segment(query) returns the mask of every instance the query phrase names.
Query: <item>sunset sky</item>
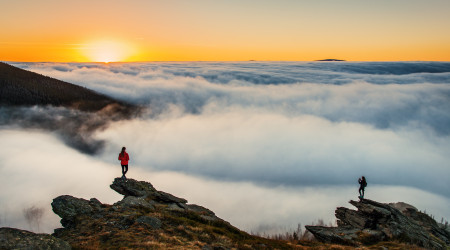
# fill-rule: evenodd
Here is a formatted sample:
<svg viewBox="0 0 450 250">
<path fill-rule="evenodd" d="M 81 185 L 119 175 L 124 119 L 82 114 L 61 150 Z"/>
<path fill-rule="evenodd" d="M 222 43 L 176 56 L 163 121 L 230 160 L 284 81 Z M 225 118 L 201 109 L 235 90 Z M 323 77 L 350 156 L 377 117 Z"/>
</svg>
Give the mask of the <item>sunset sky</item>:
<svg viewBox="0 0 450 250">
<path fill-rule="evenodd" d="M 305 61 L 329 58 L 336 58 L 354 61 L 402 61 L 407 60 L 450 61 L 450 0 L 378 0 L 374 1 L 354 0 L 222 0 L 218 1 L 206 0 L 130 0 L 126 1 L 92 0 L 63 1 L 57 0 L 1 0 L 0 5 L 0 61 L 56 61 L 60 62 L 119 61 L 244 61 L 248 60 Z"/>
</svg>

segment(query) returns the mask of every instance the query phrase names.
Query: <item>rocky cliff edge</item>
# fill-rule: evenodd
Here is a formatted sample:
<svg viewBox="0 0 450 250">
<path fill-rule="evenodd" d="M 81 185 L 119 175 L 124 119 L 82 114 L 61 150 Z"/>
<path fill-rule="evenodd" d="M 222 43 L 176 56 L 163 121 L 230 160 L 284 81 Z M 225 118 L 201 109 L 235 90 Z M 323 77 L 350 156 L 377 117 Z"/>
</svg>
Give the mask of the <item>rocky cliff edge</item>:
<svg viewBox="0 0 450 250">
<path fill-rule="evenodd" d="M 169 249 L 173 248 L 180 249 L 221 249 L 244 248 L 253 249 L 262 247 L 283 249 L 291 248 L 287 242 L 275 241 L 253 236 L 236 228 L 229 223 L 216 216 L 214 212 L 204 207 L 193 204 L 188 204 L 187 200 L 162 191 L 157 190 L 148 182 L 129 179 L 116 178 L 110 187 L 117 192 L 124 195 L 123 199 L 111 205 L 105 204 L 94 198 L 87 200 L 65 195 L 55 198 L 51 204 L 54 212 L 61 217 L 61 223 L 64 228 L 56 229 L 54 236 L 67 242 L 74 248 L 110 249 L 125 248 L 154 249 Z"/>
<path fill-rule="evenodd" d="M 385 204 L 366 199 L 348 202 L 358 209 L 354 210 L 343 207 L 338 207 L 335 211 L 335 215 L 337 219 L 337 227 L 311 226 L 305 226 L 318 240 L 327 243 L 343 244 L 352 246 L 369 245 L 382 241 L 398 241 L 412 244 L 429 249 L 447 249 L 450 245 L 450 232 L 445 229 L 441 226 L 432 218 L 426 214 L 419 211 L 414 207 L 405 203 L 397 203 Z"/>
</svg>

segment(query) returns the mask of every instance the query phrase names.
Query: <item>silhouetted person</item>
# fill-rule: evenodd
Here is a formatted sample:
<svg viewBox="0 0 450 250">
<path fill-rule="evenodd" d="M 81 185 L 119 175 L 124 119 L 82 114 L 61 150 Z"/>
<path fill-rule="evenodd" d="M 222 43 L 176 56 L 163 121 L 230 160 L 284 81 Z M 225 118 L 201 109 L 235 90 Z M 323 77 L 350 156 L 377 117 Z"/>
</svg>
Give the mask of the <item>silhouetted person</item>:
<svg viewBox="0 0 450 250">
<path fill-rule="evenodd" d="M 128 166 L 129 156 L 127 152 L 126 151 L 126 147 L 123 147 L 119 155 L 118 160 L 122 161 L 121 162 L 123 176 L 121 177 L 124 179 L 126 179 L 125 173 L 126 174 L 128 170 Z"/>
<path fill-rule="evenodd" d="M 365 177 L 363 175 L 362 177 L 358 179 L 358 183 L 360 184 L 359 193 L 360 194 L 359 198 L 363 199 L 364 197 L 364 193 L 366 185 L 367 187 L 367 182 Z"/>
</svg>

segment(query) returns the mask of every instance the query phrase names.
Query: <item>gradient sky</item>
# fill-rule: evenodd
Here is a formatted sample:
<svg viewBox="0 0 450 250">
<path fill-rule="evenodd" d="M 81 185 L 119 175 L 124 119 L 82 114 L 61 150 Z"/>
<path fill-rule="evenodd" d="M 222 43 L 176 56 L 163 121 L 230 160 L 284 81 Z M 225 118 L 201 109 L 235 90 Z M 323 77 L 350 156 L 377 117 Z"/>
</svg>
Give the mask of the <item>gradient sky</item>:
<svg viewBox="0 0 450 250">
<path fill-rule="evenodd" d="M 260 0 L 256 1 L 240 0 L 213 1 L 209 0 L 163 0 L 159 1 L 147 0 L 96 0 L 61 1 L 57 0 L 1 0 L 0 5 L 0 60 L 6 61 L 202 61 L 272 60 L 304 61 L 328 58 L 336 58 L 357 61 L 396 61 L 407 60 L 450 61 L 450 0 L 380 0 L 374 1 L 352 0 Z"/>
</svg>

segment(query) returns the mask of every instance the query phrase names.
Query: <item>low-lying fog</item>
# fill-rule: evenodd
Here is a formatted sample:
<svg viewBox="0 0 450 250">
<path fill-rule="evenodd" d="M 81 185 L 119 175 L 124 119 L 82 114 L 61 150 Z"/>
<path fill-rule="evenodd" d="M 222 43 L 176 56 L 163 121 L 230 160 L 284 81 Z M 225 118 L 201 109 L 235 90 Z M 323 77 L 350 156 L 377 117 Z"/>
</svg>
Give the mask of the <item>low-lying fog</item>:
<svg viewBox="0 0 450 250">
<path fill-rule="evenodd" d="M 334 223 L 334 209 L 338 206 L 349 206 L 348 201 L 358 197 L 358 177 L 364 175 L 367 179 L 366 198 L 384 202 L 406 202 L 437 217 L 450 218 L 450 111 L 450 63 L 250 63 L 144 63 L 96 64 L 13 63 L 19 67 L 83 86 L 122 100 L 148 107 L 148 111 L 136 119 L 111 123 L 105 130 L 93 131 L 86 140 L 101 148 L 97 154 L 89 155 L 72 147 L 62 130 L 54 130 L 13 123 L 6 108 L 2 109 L 0 133 L 0 225 L 49 232 L 60 226 L 58 217 L 51 211 L 50 202 L 59 195 L 66 194 L 88 199 L 96 196 L 101 202 L 113 204 L 122 197 L 109 188 L 114 178 L 122 175 L 117 156 L 122 146 L 126 146 L 131 158 L 128 177 L 151 182 L 157 188 L 213 210 L 217 215 L 243 230 L 262 233 L 281 232 L 322 219 L 327 223 Z M 61 109 L 31 108 L 23 112 L 22 119 L 44 115 L 49 122 L 61 115 Z M 46 209 L 39 225 L 28 224 L 23 215 L 23 210 L 32 206 Z"/>
</svg>

